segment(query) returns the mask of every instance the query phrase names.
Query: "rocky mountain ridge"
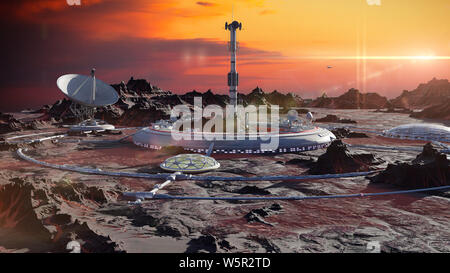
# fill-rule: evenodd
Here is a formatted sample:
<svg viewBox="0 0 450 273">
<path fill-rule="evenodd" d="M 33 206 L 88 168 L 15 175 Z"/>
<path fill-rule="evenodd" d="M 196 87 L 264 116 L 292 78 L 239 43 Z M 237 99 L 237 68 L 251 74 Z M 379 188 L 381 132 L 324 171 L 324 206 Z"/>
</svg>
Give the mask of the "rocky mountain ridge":
<svg viewBox="0 0 450 273">
<path fill-rule="evenodd" d="M 415 89 L 411 91 L 405 91 L 397 98 L 390 100 L 376 93 L 362 93 L 358 90 L 353 88 L 338 97 L 329 97 L 325 94 L 313 100 L 305 100 L 293 93 L 282 93 L 276 90 L 269 92 L 264 92 L 259 86 L 247 94 L 238 93 L 239 104 L 246 105 L 280 105 L 280 113 L 285 113 L 290 109 L 300 109 L 300 107 L 313 107 L 337 109 L 378 109 L 387 109 L 387 112 L 398 112 L 400 107 L 402 113 L 411 113 L 411 117 L 429 119 L 450 120 L 450 83 L 445 79 L 433 79 L 427 83 L 421 84 Z M 168 118 L 173 107 L 177 105 L 184 104 L 192 108 L 194 103 L 194 97 L 201 97 L 203 106 L 214 104 L 224 108 L 229 102 L 229 96 L 225 94 L 215 94 L 211 89 L 203 93 L 194 90 L 181 95 L 160 88 L 143 79 L 135 79 L 131 77 L 127 83 L 123 82 L 111 85 L 119 94 L 119 99 L 116 104 L 97 109 L 96 117 L 114 125 L 139 126 L 145 126 L 159 119 Z M 72 102 L 66 98 L 57 101 L 52 105 L 47 105 L 33 112 L 43 114 L 34 121 L 25 122 L 15 119 L 11 114 L 1 114 L 0 121 L 0 133 L 5 133 L 30 128 L 60 123 L 75 123 L 76 119 L 70 110 Z M 411 111 L 421 107 L 425 109 L 421 111 Z"/>
</svg>

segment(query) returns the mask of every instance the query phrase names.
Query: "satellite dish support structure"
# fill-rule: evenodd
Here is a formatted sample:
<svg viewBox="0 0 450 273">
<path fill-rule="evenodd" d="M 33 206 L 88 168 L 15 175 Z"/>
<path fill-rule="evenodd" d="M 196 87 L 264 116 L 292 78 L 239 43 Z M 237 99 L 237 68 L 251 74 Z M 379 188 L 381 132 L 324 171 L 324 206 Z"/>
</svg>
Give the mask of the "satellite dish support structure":
<svg viewBox="0 0 450 273">
<path fill-rule="evenodd" d="M 92 68 L 90 76 L 86 76 L 74 74 L 69 74 L 58 77 L 57 84 L 60 89 L 72 102 L 69 108 L 77 120 L 80 123 L 71 127 L 71 131 L 98 131 L 115 129 L 113 125 L 108 124 L 104 121 L 95 119 L 95 114 L 98 107 L 102 107 L 116 103 L 119 97 L 115 90 L 109 85 L 95 78 L 95 68 Z"/>
</svg>

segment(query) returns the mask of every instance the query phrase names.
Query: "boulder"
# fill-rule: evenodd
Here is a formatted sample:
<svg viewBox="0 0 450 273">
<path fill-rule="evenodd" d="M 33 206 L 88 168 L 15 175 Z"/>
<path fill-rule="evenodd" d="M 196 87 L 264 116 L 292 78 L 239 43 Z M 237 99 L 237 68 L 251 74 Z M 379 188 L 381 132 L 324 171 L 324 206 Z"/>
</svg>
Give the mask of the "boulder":
<svg viewBox="0 0 450 273">
<path fill-rule="evenodd" d="M 439 186 L 450 185 L 450 160 L 447 159 L 446 155 L 438 151 L 438 148 L 431 144 L 429 143 L 424 145 L 423 150 L 416 158 L 409 163 L 405 163 L 389 164 L 387 168 L 382 172 L 375 176 L 370 178 L 371 182 L 376 183 L 383 183 L 401 186 L 411 188 L 435 187 Z"/>
<path fill-rule="evenodd" d="M 347 138 L 370 138 L 365 133 L 353 132 L 346 128 L 336 128 L 332 130 L 332 132 L 338 139 Z"/>
<path fill-rule="evenodd" d="M 273 224 L 266 221 L 264 218 L 274 214 L 276 214 L 282 211 L 283 207 L 279 204 L 278 203 L 274 203 L 269 207 L 265 207 L 252 210 L 243 217 L 249 222 L 257 222 L 272 226 L 273 226 Z"/>
<path fill-rule="evenodd" d="M 334 174 L 338 173 L 359 172 L 368 171 L 372 169 L 371 166 L 381 164 L 382 162 L 381 160 L 376 158 L 373 154 L 367 153 L 350 153 L 347 147 L 342 141 L 338 139 L 332 142 L 325 153 L 320 156 L 315 164 L 309 170 L 309 174 Z"/>
</svg>

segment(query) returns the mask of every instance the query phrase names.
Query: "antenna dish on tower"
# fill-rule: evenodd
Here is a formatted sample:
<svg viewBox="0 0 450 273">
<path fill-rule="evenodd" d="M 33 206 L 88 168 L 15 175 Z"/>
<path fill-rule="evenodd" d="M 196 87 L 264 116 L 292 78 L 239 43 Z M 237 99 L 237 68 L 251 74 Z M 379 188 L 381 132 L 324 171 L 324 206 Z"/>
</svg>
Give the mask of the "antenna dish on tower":
<svg viewBox="0 0 450 273">
<path fill-rule="evenodd" d="M 57 79 L 57 85 L 61 92 L 71 100 L 82 105 L 92 107 L 100 107 L 110 105 L 118 102 L 119 96 L 113 87 L 96 78 L 94 74 L 96 69 L 92 69 L 90 76 L 75 74 L 67 74 L 62 76 Z"/>
<path fill-rule="evenodd" d="M 113 87 L 96 78 L 95 75 L 95 69 L 93 68 L 90 76 L 75 74 L 68 74 L 61 76 L 57 79 L 57 85 L 61 92 L 72 101 L 69 108 L 78 120 L 84 120 L 80 123 L 70 127 L 70 131 L 76 131 L 80 132 L 87 131 L 98 131 L 115 129 L 114 125 L 110 125 L 103 121 L 94 119 L 96 107 L 102 107 L 114 104 L 118 101 L 119 96 Z"/>
</svg>

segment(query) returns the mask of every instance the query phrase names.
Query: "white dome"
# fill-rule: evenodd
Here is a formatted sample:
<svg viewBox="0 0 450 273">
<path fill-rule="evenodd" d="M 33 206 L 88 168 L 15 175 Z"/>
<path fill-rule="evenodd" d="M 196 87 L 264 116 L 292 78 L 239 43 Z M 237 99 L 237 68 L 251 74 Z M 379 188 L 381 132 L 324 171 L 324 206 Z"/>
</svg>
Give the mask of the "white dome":
<svg viewBox="0 0 450 273">
<path fill-rule="evenodd" d="M 417 123 L 415 124 L 407 124 L 398 126 L 388 130 L 383 131 L 383 135 L 388 137 L 412 139 L 422 140 L 450 142 L 450 128 L 442 125 L 425 123 Z"/>
</svg>

